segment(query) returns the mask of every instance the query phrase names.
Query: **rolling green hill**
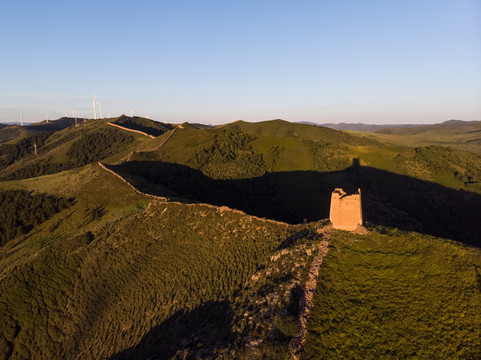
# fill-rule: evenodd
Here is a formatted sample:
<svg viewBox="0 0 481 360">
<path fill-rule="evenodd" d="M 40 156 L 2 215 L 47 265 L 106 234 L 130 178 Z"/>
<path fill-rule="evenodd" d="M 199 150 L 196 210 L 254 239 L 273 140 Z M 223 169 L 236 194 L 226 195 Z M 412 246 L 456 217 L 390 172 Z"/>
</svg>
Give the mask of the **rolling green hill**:
<svg viewBox="0 0 481 360">
<path fill-rule="evenodd" d="M 75 203 L 0 248 L 0 275 L 2 331 L 0 351 L 11 358 L 105 358 L 136 344 L 153 328 L 182 314 L 184 321 L 168 329 L 176 341 L 162 343 L 159 351 L 173 355 L 182 346 L 190 350 L 221 348 L 228 345 L 207 332 L 199 337 L 188 323 L 222 322 L 231 327 L 229 319 L 246 310 L 234 305 L 245 300 L 240 291 L 283 242 L 300 231 L 298 227 L 258 219 L 226 209 L 200 205 L 194 206 L 165 202 L 140 195 L 113 175 L 94 164 L 83 168 L 26 180 L 0 183 L 3 191 L 17 188 L 76 199 Z M 225 341 L 236 339 L 227 332 Z M 209 309 L 195 313 L 198 307 Z M 216 318 L 204 318 L 214 313 Z M 73 185 L 59 187 L 59 183 Z"/>
<path fill-rule="evenodd" d="M 161 135 L 166 132 L 173 129 L 175 126 L 169 124 L 165 124 L 145 118 L 139 117 L 127 117 L 126 115 L 122 115 L 111 123 L 122 126 L 129 129 L 141 131 L 145 133 L 153 136 L 157 136 Z"/>
<path fill-rule="evenodd" d="M 189 201 L 198 201 L 238 208 L 251 214 L 293 223 L 319 220 L 328 216 L 330 194 L 333 188 L 340 186 L 350 189 L 365 189 L 365 218 L 373 223 L 429 233 L 479 245 L 481 229 L 476 215 L 481 209 L 481 158 L 475 154 L 436 146 L 415 148 L 387 145 L 330 129 L 275 120 L 253 124 L 237 122 L 209 130 L 198 129 L 186 124 L 165 136 L 160 146 L 150 151 L 134 151 L 127 162 L 117 159 L 106 159 L 106 163 L 140 189 L 153 194 Z"/>
<path fill-rule="evenodd" d="M 473 152 L 481 155 L 481 121 L 465 121 L 451 120 L 439 124 L 385 129 L 374 132 L 367 133 L 361 132 L 350 132 L 370 139 L 392 144 L 404 146 L 420 147 L 434 145 L 449 147 L 460 150 Z"/>
<path fill-rule="evenodd" d="M 201 128 L 184 123 L 176 128 L 125 117 L 123 126 L 146 126 L 163 132 L 154 138 L 107 124 L 119 119 L 96 120 L 54 131 L 27 132 L 0 144 L 1 159 L 10 163 L 0 170 L 1 225 L 0 268 L 0 355 L 7 359 L 141 359 L 216 359 L 287 358 L 290 341 L 297 335 L 302 296 L 313 260 L 317 256 L 328 217 L 330 194 L 333 188 L 362 189 L 364 217 L 370 233 L 362 236 L 334 230 L 321 271 L 301 359 L 315 358 L 320 354 L 326 358 L 477 358 L 480 354 L 481 238 L 481 158 L 476 154 L 438 146 L 412 147 L 389 144 L 335 130 L 277 120 L 253 124 L 238 122 L 214 128 Z M 37 156 L 32 153 L 32 143 L 37 143 Z"/>
<path fill-rule="evenodd" d="M 108 125 L 108 120 L 89 120 L 76 127 L 72 125 L 57 131 L 27 131 L 24 136 L 9 141 L 0 145 L 0 179 L 8 180 L 28 178 L 46 174 L 50 174 L 74 168 L 98 161 L 134 147 L 147 140 L 146 136 L 121 130 Z M 55 127 L 55 121 L 48 124 L 38 125 L 43 128 L 51 125 Z M 35 145 L 37 150 L 37 155 L 35 155 Z"/>
<path fill-rule="evenodd" d="M 463 247 L 453 242 L 414 233 L 404 233 L 397 230 L 378 228 L 365 237 L 338 231 L 332 237 L 331 248 L 321 268 L 321 277 L 314 300 L 314 310 L 308 324 L 308 337 L 301 359 L 401 359 L 408 358 L 431 359 L 479 359 L 481 355 L 481 253 L 479 249 Z"/>
</svg>

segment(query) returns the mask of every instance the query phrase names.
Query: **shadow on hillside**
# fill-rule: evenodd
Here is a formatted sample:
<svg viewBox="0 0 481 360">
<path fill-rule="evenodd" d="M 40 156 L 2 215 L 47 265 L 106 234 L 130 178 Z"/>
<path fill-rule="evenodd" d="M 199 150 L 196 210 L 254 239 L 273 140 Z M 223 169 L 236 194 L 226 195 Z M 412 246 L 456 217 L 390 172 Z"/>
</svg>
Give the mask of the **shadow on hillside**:
<svg viewBox="0 0 481 360">
<path fill-rule="evenodd" d="M 60 131 L 69 127 L 74 126 L 76 122 L 74 117 L 63 117 L 56 120 L 52 120 L 47 123 L 45 120 L 40 123 L 31 124 L 27 126 L 28 130 L 39 131 Z M 84 124 L 85 119 L 81 118 L 77 118 L 77 124 Z"/>
<path fill-rule="evenodd" d="M 143 192 L 170 197 L 180 197 L 192 201 L 197 201 L 239 209 L 249 214 L 290 223 L 299 223 L 305 221 L 315 221 L 329 217 L 330 195 L 334 188 L 341 187 L 349 191 L 361 187 L 364 220 L 373 224 L 420 232 L 436 236 L 448 238 L 481 247 L 481 195 L 471 192 L 447 188 L 438 184 L 369 167 L 361 166 L 356 162 L 351 166 L 341 171 L 328 172 L 302 171 L 267 173 L 257 178 L 233 180 L 218 180 L 207 177 L 200 171 L 179 164 L 143 161 L 135 161 L 109 167 L 123 176 Z"/>
<path fill-rule="evenodd" d="M 150 330 L 137 345 L 122 351 L 110 357 L 109 360 L 136 359 L 170 359 L 178 353 L 182 354 L 183 351 L 188 351 L 192 356 L 192 352 L 196 352 L 197 358 L 211 355 L 216 348 L 221 348 L 231 341 L 233 335 L 231 325 L 234 314 L 228 300 L 222 301 L 210 301 L 198 307 L 191 311 L 179 311 L 163 322 Z"/>
</svg>

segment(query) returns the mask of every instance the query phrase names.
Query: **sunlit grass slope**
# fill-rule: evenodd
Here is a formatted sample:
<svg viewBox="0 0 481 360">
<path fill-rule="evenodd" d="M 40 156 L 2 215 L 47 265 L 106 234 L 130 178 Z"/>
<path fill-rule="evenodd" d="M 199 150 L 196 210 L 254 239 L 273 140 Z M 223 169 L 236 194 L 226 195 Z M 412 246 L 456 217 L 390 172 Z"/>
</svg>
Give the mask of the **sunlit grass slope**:
<svg viewBox="0 0 481 360">
<path fill-rule="evenodd" d="M 481 121 L 473 122 L 449 121 L 441 124 L 422 126 L 408 127 L 387 129 L 375 132 L 349 132 L 349 133 L 385 143 L 395 144 L 399 146 L 404 146 L 419 147 L 432 145 L 447 146 L 460 150 L 469 151 L 481 154 Z"/>
<path fill-rule="evenodd" d="M 9 180 L 26 178 L 49 174 L 78 167 L 101 160 L 128 149 L 135 148 L 144 142 L 150 140 L 147 136 L 112 127 L 107 124 L 111 119 L 104 119 L 100 120 L 88 120 L 84 123 L 80 123 L 78 127 L 71 126 L 57 132 L 35 132 L 31 135 L 25 136 L 0 145 L 0 179 Z M 35 155 L 35 144 L 37 148 L 37 155 Z"/>
<path fill-rule="evenodd" d="M 302 359 L 393 359 L 410 358 L 433 359 L 479 359 L 481 354 L 481 250 L 474 248 L 464 247 L 454 242 L 419 234 L 379 228 L 366 236 L 353 235 L 346 232 L 336 232 L 332 235 L 330 249 L 321 269 L 321 275 L 314 301 L 314 310 L 308 324 L 308 337 Z"/>
<path fill-rule="evenodd" d="M 179 350 L 196 351 L 204 346 L 211 350 L 228 346 L 217 339 L 189 330 L 192 322 L 200 324 L 225 320 L 230 329 L 234 311 L 243 312 L 243 308 L 231 309 L 228 301 L 225 309 L 220 305 L 245 285 L 281 244 L 299 230 L 286 225 L 257 219 L 238 212 L 201 205 L 167 203 L 140 195 L 117 178 L 95 164 L 83 168 L 21 181 L 0 183 L 0 189 L 20 189 L 76 199 L 75 204 L 55 215 L 31 231 L 0 248 L 0 295 L 0 350 L 2 355 L 11 359 L 79 358 L 86 359 L 107 358 L 136 345 L 151 331 L 158 331 L 169 318 L 184 313 L 189 321 L 176 323 L 168 341 L 154 351 L 174 354 Z M 203 312 L 197 313 L 195 308 L 219 304 L 224 311 L 212 319 Z M 232 340 L 230 331 L 224 341 Z M 143 350 L 149 355 L 149 346 Z"/>
<path fill-rule="evenodd" d="M 294 124 L 279 120 L 258 123 L 248 123 L 240 121 L 211 129 L 199 129 L 187 124 L 183 124 L 183 128 L 178 130 L 167 143 L 156 151 L 149 153 L 142 153 L 132 156 L 132 160 L 162 161 L 181 164 L 205 171 L 205 164 L 208 163 L 206 174 L 212 173 L 214 178 L 222 178 L 226 172 L 219 170 L 229 162 L 233 163 L 237 161 L 237 175 L 233 172 L 227 172 L 231 178 L 242 178 L 251 175 L 243 169 L 252 165 L 252 159 L 260 165 L 256 175 L 261 175 L 266 171 L 319 170 L 340 170 L 350 165 L 355 155 L 349 151 L 348 146 L 363 145 L 378 145 L 378 143 L 346 134 L 340 131 L 310 125 Z M 258 159 L 253 159 L 252 154 L 258 154 L 262 156 Z M 242 165 L 242 159 L 248 160 Z M 217 166 L 219 169 L 212 169 Z"/>
</svg>

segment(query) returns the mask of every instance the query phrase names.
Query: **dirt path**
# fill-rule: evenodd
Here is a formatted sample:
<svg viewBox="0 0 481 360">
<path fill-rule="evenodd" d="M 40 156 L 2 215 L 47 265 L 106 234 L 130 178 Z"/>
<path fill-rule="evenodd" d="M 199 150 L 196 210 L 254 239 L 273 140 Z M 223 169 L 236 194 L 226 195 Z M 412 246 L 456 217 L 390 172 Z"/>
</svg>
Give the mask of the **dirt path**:
<svg viewBox="0 0 481 360">
<path fill-rule="evenodd" d="M 253 215 L 247 214 L 240 210 L 230 208 L 226 206 L 219 206 L 206 203 L 199 203 L 195 202 L 191 203 L 184 203 L 176 201 L 172 201 L 168 198 L 145 193 L 141 191 L 136 188 L 124 178 L 121 175 L 110 169 L 100 162 L 97 163 L 101 168 L 110 173 L 122 181 L 139 194 L 152 198 L 175 204 L 187 206 L 196 206 L 198 205 L 208 207 L 216 210 L 221 213 L 224 212 L 234 212 L 239 214 L 246 215 L 261 221 L 266 222 L 273 223 L 284 226 L 289 226 L 289 224 L 282 222 L 260 217 Z"/>
<path fill-rule="evenodd" d="M 322 236 L 322 240 L 319 245 L 319 249 L 318 253 L 311 264 L 309 272 L 309 276 L 300 303 L 299 326 L 297 336 L 292 339 L 289 346 L 289 358 L 293 360 L 298 360 L 302 349 L 306 339 L 307 331 L 306 327 L 310 312 L 313 306 L 313 298 L 319 276 L 320 267 L 322 264 L 324 258 L 328 252 L 328 247 L 332 231 L 332 226 L 328 225 L 318 230 L 318 233 Z"/>
<path fill-rule="evenodd" d="M 137 189 L 132 185 L 124 178 L 123 177 L 112 170 L 107 168 L 105 165 L 100 162 L 98 162 L 98 165 L 103 169 L 107 171 L 112 174 L 118 178 L 123 182 L 126 184 L 136 192 L 142 195 L 148 196 L 149 197 L 166 201 L 169 200 L 165 197 L 162 197 L 145 193 L 144 193 Z"/>
<path fill-rule="evenodd" d="M 147 133 L 137 130 L 127 128 L 114 123 L 108 122 L 107 124 L 121 129 L 124 130 L 137 133 L 150 137 L 152 139 L 156 138 L 155 137 L 155 136 L 147 134 Z"/>
<path fill-rule="evenodd" d="M 145 150 L 137 150 L 129 153 L 128 158 L 127 156 L 127 161 L 130 161 L 133 154 L 136 153 L 141 153 L 152 152 L 157 150 L 161 147 L 167 143 L 174 134 L 179 127 L 180 125 L 178 127 L 174 128 L 166 138 L 165 140 L 160 143 L 160 144 L 153 148 Z"/>
</svg>

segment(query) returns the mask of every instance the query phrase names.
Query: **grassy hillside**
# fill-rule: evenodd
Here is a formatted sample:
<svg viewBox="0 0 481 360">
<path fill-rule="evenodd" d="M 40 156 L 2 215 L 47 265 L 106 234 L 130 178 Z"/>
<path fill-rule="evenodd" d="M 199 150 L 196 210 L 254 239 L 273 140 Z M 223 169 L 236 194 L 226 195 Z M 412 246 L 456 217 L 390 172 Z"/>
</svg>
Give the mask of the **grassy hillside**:
<svg viewBox="0 0 481 360">
<path fill-rule="evenodd" d="M 112 123 L 116 124 L 129 129 L 141 131 L 147 134 L 154 136 L 158 136 L 174 128 L 172 125 L 163 123 L 140 117 L 127 117 L 126 115 L 122 115 L 114 121 Z"/>
<path fill-rule="evenodd" d="M 5 180 L 21 179 L 59 172 L 99 161 L 125 150 L 136 146 L 147 140 L 144 136 L 119 129 L 108 125 L 108 120 L 90 120 L 76 127 L 71 126 L 59 131 L 53 132 L 39 131 L 0 145 L 0 179 Z M 37 148 L 37 155 L 34 154 L 34 144 Z"/>
<path fill-rule="evenodd" d="M 432 237 L 390 229 L 378 228 L 365 237 L 341 232 L 333 233 L 330 250 L 321 269 L 321 277 L 314 300 L 314 310 L 308 324 L 308 338 L 301 359 L 398 359 L 403 358 L 442 359 L 479 359 L 481 354 L 481 253 L 479 249 L 463 247 L 456 243 Z"/>
<path fill-rule="evenodd" d="M 74 204 L 0 248 L 0 316 L 6 320 L 1 323 L 0 352 L 11 359 L 76 358 L 88 359 L 168 358 L 282 358 L 286 356 L 289 342 L 297 331 L 298 300 L 318 243 L 315 228 L 324 224 L 288 225 L 259 219 L 223 208 L 165 202 L 140 195 L 117 178 L 96 165 L 31 179 L 0 183 L 2 190 L 21 189 L 76 199 Z M 388 347 L 397 349 L 398 354 L 421 354 L 448 355 L 459 345 L 459 354 L 476 354 L 479 324 L 479 250 L 437 238 L 377 227 L 369 236 L 357 236 L 339 232 L 333 235 L 330 252 L 321 271 L 322 279 L 317 296 L 305 354 L 347 354 L 365 358 L 364 346 L 369 346 L 368 354 L 385 355 Z M 423 328 L 446 342 L 424 344 Z M 359 346 L 354 342 L 360 328 L 368 340 Z M 324 328 L 328 316 L 330 326 L 327 341 Z M 379 338 L 379 330 L 386 336 L 385 342 Z M 393 343 L 406 337 L 412 341 Z"/>
<path fill-rule="evenodd" d="M 269 274 L 252 278 L 287 239 L 300 239 L 307 234 L 299 228 L 261 220 L 225 209 L 204 206 L 167 203 L 139 195 L 117 178 L 94 164 L 84 168 L 26 180 L 0 183 L 3 192 L 15 188 L 75 198 L 75 204 L 59 212 L 27 233 L 0 247 L 0 315 L 4 320 L 1 324 L 0 352 L 9 359 L 78 358 L 124 358 L 129 354 L 162 354 L 166 359 L 178 352 L 235 352 L 234 343 L 255 330 L 239 324 L 233 329 L 232 318 L 242 318 L 245 309 L 242 305 L 247 299 L 241 288 L 256 289 L 271 281 Z M 291 256 L 287 262 L 285 257 L 289 252 L 284 251 L 281 260 L 290 272 L 289 263 L 307 261 L 308 257 L 304 252 L 296 259 Z M 286 301 L 277 303 L 280 309 L 288 305 L 291 285 L 282 296 Z M 279 351 L 286 351 L 290 337 L 280 339 Z M 266 339 L 266 335 L 257 331 L 251 335 Z M 151 346 L 152 336 L 157 345 Z M 262 331 L 275 331 L 272 327 Z"/>
<path fill-rule="evenodd" d="M 13 239 L 21 234 L 27 233 L 59 211 L 72 205 L 74 199 L 59 198 L 43 194 L 32 194 L 25 191 L 18 190 L 0 191 L 0 246 L 5 245 L 8 241 Z"/>
<path fill-rule="evenodd" d="M 475 154 L 434 146 L 413 148 L 386 144 L 330 129 L 275 120 L 253 124 L 238 122 L 215 128 L 200 128 L 186 124 L 164 132 L 154 139 L 110 126 L 107 118 L 52 132 L 37 131 L 35 140 L 29 132 L 0 144 L 3 158 L 14 160 L 0 171 L 0 190 L 2 215 L 8 218 L 9 239 L 0 246 L 0 356 L 10 359 L 43 358 L 95 359 L 170 358 L 285 359 L 290 341 L 296 334 L 300 298 L 309 267 L 320 244 L 318 228 L 326 225 L 332 188 L 362 189 L 364 218 L 372 224 L 370 235 L 360 236 L 336 231 L 322 269 L 305 351 L 304 358 L 387 358 L 392 357 L 479 358 L 481 277 L 480 268 L 481 158 Z M 143 195 L 97 164 L 98 160 L 133 183 L 140 190 L 167 197 L 169 201 Z M 36 140 L 40 145 L 36 157 L 30 148 Z M 233 211 L 224 205 L 247 212 Z M 252 215 L 291 223 L 263 219 Z"/>
<path fill-rule="evenodd" d="M 481 121 L 460 121 L 452 120 L 439 124 L 408 127 L 386 129 L 377 131 L 375 133 L 351 132 L 350 133 L 385 143 L 389 143 L 402 146 L 420 147 L 434 145 L 449 147 L 460 150 L 473 152 L 481 155 Z"/>
<path fill-rule="evenodd" d="M 317 220 L 328 217 L 330 194 L 335 187 L 341 186 L 349 189 L 361 187 L 364 192 L 364 203 L 365 218 L 374 223 L 398 227 L 405 230 L 415 230 L 472 243 L 480 243 L 481 229 L 476 215 L 481 209 L 481 157 L 471 153 L 434 146 L 415 148 L 387 145 L 352 136 L 343 132 L 307 125 L 293 124 L 278 120 L 253 124 L 238 122 L 209 130 L 200 130 L 186 124 L 170 133 L 167 141 L 152 151 L 134 152 L 128 162 L 112 167 L 140 189 L 157 195 L 229 206 L 257 215 L 294 223 Z"/>
</svg>

